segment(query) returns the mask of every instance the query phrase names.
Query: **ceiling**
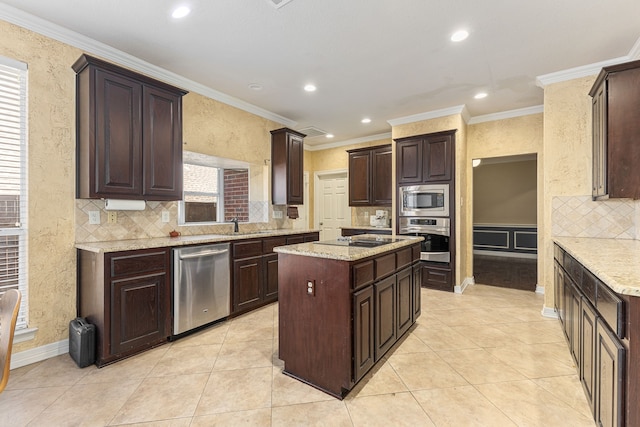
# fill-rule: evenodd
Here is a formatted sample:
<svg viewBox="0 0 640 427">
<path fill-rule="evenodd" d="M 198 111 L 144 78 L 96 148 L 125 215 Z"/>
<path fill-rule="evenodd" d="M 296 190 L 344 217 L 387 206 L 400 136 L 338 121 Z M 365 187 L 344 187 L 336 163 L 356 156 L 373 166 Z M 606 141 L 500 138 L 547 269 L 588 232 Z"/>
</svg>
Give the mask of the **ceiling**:
<svg viewBox="0 0 640 427">
<path fill-rule="evenodd" d="M 543 90 L 536 85 L 536 77 L 605 61 L 619 62 L 640 56 L 640 0 L 542 0 L 534 1 L 492 0 L 347 0 L 275 0 L 279 7 L 268 0 L 3 0 L 0 4 L 0 18 L 19 23 L 31 21 L 34 16 L 104 44 L 100 52 L 114 48 L 183 78 L 185 90 L 209 88 L 216 98 L 264 116 L 280 118 L 282 123 L 299 130 L 311 126 L 335 135 L 331 141 L 322 135 L 304 140 L 309 146 L 357 140 L 390 132 L 389 120 L 465 105 L 471 117 L 537 106 L 543 104 Z M 193 11 L 181 20 L 172 19 L 171 12 L 179 4 L 188 4 Z M 450 42 L 451 33 L 464 27 L 471 34 L 464 42 Z M 314 83 L 318 90 L 310 94 L 302 89 L 305 84 Z M 489 94 L 485 99 L 473 99 L 479 90 Z M 372 119 L 367 125 L 360 122 L 365 116 Z M 260 90 L 251 89 L 250 85 L 260 85 Z M 41 22 L 31 28 L 45 27 Z"/>
</svg>

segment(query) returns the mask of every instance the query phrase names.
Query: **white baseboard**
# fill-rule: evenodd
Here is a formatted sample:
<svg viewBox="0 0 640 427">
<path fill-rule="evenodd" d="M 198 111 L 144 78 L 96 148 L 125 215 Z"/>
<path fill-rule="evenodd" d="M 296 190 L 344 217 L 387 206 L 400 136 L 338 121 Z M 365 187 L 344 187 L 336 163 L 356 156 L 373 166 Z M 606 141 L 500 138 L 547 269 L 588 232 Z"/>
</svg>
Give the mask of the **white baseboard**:
<svg viewBox="0 0 640 427">
<path fill-rule="evenodd" d="M 554 308 L 543 306 L 542 310 L 541 311 L 541 315 L 544 317 L 557 319 L 558 317 L 557 313 Z"/>
<path fill-rule="evenodd" d="M 11 369 L 22 367 L 34 363 L 45 360 L 49 358 L 64 354 L 69 352 L 69 343 L 68 339 L 60 341 L 20 352 L 11 355 Z"/>
<path fill-rule="evenodd" d="M 461 285 L 458 285 L 454 286 L 454 293 L 462 294 L 467 287 L 470 286 L 475 285 L 475 281 L 473 276 L 469 277 L 466 277 L 463 281 Z"/>
<path fill-rule="evenodd" d="M 539 286 L 537 283 L 536 286 L 535 293 L 543 295 L 545 294 L 545 287 L 543 286 Z"/>
</svg>

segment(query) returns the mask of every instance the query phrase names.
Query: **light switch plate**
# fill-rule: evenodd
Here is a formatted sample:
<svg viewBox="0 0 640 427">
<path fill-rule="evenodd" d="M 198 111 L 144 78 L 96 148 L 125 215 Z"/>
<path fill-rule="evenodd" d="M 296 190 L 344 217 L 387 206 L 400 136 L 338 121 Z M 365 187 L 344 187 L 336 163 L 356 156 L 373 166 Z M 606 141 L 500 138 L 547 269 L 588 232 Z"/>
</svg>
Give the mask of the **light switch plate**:
<svg viewBox="0 0 640 427">
<path fill-rule="evenodd" d="M 100 223 L 100 211 L 90 211 L 88 212 L 89 216 L 89 224 L 95 225 L 99 225 Z"/>
<path fill-rule="evenodd" d="M 283 218 L 283 214 L 282 211 L 273 211 L 273 218 L 276 219 L 281 219 Z"/>
<path fill-rule="evenodd" d="M 162 222 L 164 223 L 168 223 L 170 220 L 170 215 L 169 211 L 165 210 L 163 210 L 162 213 Z"/>
</svg>

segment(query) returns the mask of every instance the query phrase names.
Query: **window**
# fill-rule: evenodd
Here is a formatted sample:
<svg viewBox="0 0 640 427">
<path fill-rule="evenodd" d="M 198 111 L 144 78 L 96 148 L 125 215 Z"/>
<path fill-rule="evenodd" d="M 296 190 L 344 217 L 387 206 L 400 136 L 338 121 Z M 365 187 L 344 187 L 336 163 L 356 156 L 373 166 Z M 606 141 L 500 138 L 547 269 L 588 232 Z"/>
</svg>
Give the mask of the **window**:
<svg viewBox="0 0 640 427">
<path fill-rule="evenodd" d="M 7 58 L 0 57 L 0 296 L 8 289 L 19 289 L 23 295 L 16 329 L 23 329 L 27 327 L 27 307 L 28 303 L 27 282 L 27 149 L 26 133 L 27 65 Z"/>
<path fill-rule="evenodd" d="M 179 224 L 205 224 L 229 222 L 235 218 L 242 222 L 249 222 L 249 174 L 248 163 L 185 151 L 183 155 L 183 200 L 179 205 Z"/>
</svg>

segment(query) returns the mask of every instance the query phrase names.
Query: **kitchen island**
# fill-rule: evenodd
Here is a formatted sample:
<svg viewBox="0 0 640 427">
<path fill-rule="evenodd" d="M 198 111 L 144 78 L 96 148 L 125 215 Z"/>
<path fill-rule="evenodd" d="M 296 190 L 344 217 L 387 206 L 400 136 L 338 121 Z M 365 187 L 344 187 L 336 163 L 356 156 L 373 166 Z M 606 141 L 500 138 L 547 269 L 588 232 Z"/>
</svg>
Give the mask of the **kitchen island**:
<svg viewBox="0 0 640 427">
<path fill-rule="evenodd" d="M 362 235 L 346 239 L 298 244 L 274 248 L 278 255 L 279 309 L 279 358 L 284 361 L 284 373 L 339 398 L 343 398 L 355 385 L 409 329 L 420 315 L 420 237 Z"/>
</svg>

